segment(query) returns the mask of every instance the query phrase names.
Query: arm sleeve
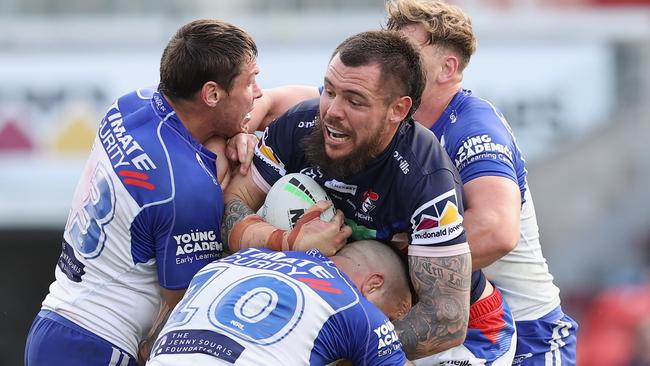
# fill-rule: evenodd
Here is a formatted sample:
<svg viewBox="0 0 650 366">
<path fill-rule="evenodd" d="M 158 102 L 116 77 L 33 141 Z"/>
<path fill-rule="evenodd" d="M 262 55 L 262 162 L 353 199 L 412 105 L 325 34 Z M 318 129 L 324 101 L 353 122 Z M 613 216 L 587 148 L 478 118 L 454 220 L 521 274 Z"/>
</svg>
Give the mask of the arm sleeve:
<svg viewBox="0 0 650 366">
<path fill-rule="evenodd" d="M 351 361 L 355 365 L 403 365 L 406 361 L 406 357 L 393 326 L 385 315 L 377 308 L 362 297 L 359 303 L 353 307 L 344 310 L 332 316 L 322 328 L 314 347 L 316 351 L 311 361 L 317 364 L 329 362 L 331 360 L 346 359 Z"/>
<path fill-rule="evenodd" d="M 519 153 L 512 133 L 502 114 L 489 104 L 476 106 L 467 115 L 450 127 L 449 131 L 445 135 L 446 149 L 459 172 L 463 182 L 467 182 L 473 179 L 483 176 L 500 176 L 508 178 L 518 183 L 515 165 L 516 154 Z"/>
<path fill-rule="evenodd" d="M 313 128 L 314 124 L 313 120 L 317 114 L 317 107 L 314 111 L 314 105 L 317 106 L 317 99 L 301 103 L 291 109 L 271 123 L 265 130 L 255 149 L 253 163 L 257 177 L 262 179 L 269 187 L 288 172 L 294 172 L 298 167 L 303 154 L 300 140 Z"/>
<path fill-rule="evenodd" d="M 359 305 L 364 309 L 365 320 L 361 315 L 356 318 L 357 321 L 352 330 L 352 340 L 351 347 L 348 358 L 356 365 L 403 365 L 406 361 L 406 357 L 396 333 L 394 326 L 380 310 L 363 298 Z"/>
<path fill-rule="evenodd" d="M 206 214 L 205 210 L 197 210 L 191 201 L 175 200 L 164 207 L 160 206 L 155 208 L 157 212 L 157 218 L 152 224 L 152 235 L 154 239 L 155 254 L 159 285 L 170 290 L 178 290 L 187 288 L 193 276 L 202 268 L 209 263 L 220 258 L 223 254 L 222 246 L 220 242 L 220 228 L 217 224 L 219 219 L 211 214 Z"/>
<path fill-rule="evenodd" d="M 449 169 L 440 169 L 423 177 L 411 192 L 416 192 L 410 219 L 410 230 L 411 240 L 408 254 L 417 256 L 440 257 L 457 255 L 468 253 L 469 249 L 462 224 L 464 212 L 462 185 L 457 175 Z"/>
</svg>

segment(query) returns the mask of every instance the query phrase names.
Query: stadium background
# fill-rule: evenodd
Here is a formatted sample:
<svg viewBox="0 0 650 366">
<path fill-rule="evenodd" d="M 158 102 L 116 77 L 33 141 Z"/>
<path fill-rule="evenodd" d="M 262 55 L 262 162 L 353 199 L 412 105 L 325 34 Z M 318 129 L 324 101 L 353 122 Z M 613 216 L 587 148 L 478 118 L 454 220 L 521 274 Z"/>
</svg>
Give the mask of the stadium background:
<svg viewBox="0 0 650 366">
<path fill-rule="evenodd" d="M 529 182 L 534 193 L 545 256 L 560 288 L 564 310 L 582 323 L 579 351 L 582 365 L 625 365 L 633 353 L 650 350 L 650 334 L 643 345 L 637 332 L 649 332 L 650 306 L 650 172 L 650 0 L 455 0 L 472 16 L 480 47 L 465 74 L 464 85 L 500 106 L 511 124 L 529 164 Z M 266 88 L 292 83 L 320 85 L 331 50 L 348 35 L 380 26 L 384 14 L 381 0 L 221 0 L 110 1 L 106 0 L 0 0 L 0 283 L 0 365 L 21 365 L 26 332 L 52 280 L 69 203 L 101 115 L 115 97 L 138 87 L 157 84 L 158 58 L 169 36 L 184 22 L 197 17 L 217 17 L 239 25 L 253 34 L 259 46 L 260 84 Z"/>
</svg>

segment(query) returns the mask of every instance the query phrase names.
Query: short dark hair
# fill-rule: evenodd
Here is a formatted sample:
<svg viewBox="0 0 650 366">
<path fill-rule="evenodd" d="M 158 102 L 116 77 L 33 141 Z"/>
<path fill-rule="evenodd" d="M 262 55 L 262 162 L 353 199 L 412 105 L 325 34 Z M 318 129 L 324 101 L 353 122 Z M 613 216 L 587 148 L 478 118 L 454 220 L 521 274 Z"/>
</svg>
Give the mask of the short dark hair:
<svg viewBox="0 0 650 366">
<path fill-rule="evenodd" d="M 168 97 L 174 98 L 189 99 L 209 81 L 214 81 L 227 92 L 231 91 L 233 80 L 240 72 L 243 64 L 257 57 L 257 47 L 251 36 L 245 31 L 231 24 L 217 20 L 202 19 L 193 21 L 181 27 L 171 38 L 163 52 L 160 65 L 160 79 L 159 90 Z"/>
<path fill-rule="evenodd" d="M 426 77 L 419 50 L 407 38 L 394 31 L 380 30 L 360 33 L 348 38 L 339 45 L 332 55 L 332 59 L 338 54 L 343 64 L 350 67 L 356 67 L 376 63 L 380 65 L 382 78 L 382 82 L 392 83 L 395 87 L 391 97 L 398 95 L 408 95 L 412 100 L 412 105 L 406 119 L 410 118 L 420 104 L 426 81 Z"/>
</svg>

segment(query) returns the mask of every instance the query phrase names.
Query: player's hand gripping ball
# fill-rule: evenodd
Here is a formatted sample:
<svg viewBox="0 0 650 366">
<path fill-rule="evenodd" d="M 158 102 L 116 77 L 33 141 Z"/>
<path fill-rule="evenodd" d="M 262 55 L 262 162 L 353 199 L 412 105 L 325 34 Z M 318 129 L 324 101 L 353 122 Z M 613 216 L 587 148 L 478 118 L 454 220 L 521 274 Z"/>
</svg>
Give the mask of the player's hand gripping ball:
<svg viewBox="0 0 650 366">
<path fill-rule="evenodd" d="M 291 230 L 302 215 L 318 201 L 325 200 L 332 201 L 323 189 L 315 180 L 308 176 L 300 173 L 292 173 L 284 176 L 275 183 L 267 194 L 265 201 L 263 205 L 257 213 L 267 221 L 267 222 L 283 230 Z M 336 213 L 333 205 L 321 213 L 320 218 L 324 221 L 330 222 Z"/>
</svg>

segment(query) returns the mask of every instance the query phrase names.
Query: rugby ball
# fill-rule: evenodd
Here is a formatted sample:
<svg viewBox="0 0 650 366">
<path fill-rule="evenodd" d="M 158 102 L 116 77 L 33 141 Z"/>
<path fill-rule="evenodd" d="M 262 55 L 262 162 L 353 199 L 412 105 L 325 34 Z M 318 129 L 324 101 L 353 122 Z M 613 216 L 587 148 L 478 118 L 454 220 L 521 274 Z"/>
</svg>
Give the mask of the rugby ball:
<svg viewBox="0 0 650 366">
<path fill-rule="evenodd" d="M 273 185 L 267 195 L 264 204 L 257 213 L 269 223 L 283 230 L 291 230 L 302 215 L 319 200 L 331 200 L 325 191 L 315 180 L 308 176 L 300 173 L 292 173 L 284 176 Z M 321 219 L 325 221 L 331 221 L 335 214 L 335 208 L 332 206 L 321 214 Z"/>
</svg>

